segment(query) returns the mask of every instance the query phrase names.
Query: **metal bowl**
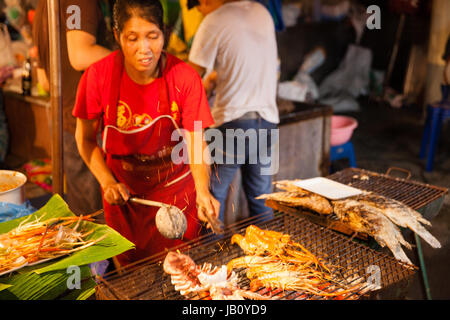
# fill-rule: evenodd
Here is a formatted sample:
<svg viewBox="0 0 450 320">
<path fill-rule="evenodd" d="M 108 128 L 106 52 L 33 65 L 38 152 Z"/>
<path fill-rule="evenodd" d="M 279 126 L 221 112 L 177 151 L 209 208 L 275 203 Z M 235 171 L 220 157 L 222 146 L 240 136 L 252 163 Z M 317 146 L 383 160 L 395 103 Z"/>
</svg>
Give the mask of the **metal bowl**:
<svg viewBox="0 0 450 320">
<path fill-rule="evenodd" d="M 19 172 L 10 170 L 0 170 L 0 202 L 6 202 L 20 205 L 25 202 L 25 193 L 24 186 L 27 181 L 27 177 L 23 174 Z"/>
</svg>

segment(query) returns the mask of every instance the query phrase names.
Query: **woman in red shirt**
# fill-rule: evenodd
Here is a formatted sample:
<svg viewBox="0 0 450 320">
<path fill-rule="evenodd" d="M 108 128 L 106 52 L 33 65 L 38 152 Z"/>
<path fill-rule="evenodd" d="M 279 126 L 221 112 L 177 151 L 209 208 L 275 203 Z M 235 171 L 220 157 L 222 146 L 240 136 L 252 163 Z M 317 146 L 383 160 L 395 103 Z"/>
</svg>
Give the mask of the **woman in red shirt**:
<svg viewBox="0 0 450 320">
<path fill-rule="evenodd" d="M 164 41 L 163 8 L 158 0 L 117 0 L 114 6 L 114 20 L 115 36 L 121 48 L 88 68 L 80 80 L 73 115 L 77 117 L 76 140 L 80 154 L 101 185 L 106 223 L 135 244 L 136 248 L 118 256 L 119 264 L 125 265 L 179 244 L 181 240 L 169 240 L 160 235 L 156 228 L 155 217 L 157 209 L 126 201 L 132 196 L 159 201 L 174 205 L 183 210 L 189 224 L 183 238 L 187 240 L 198 236 L 200 229 L 199 220 L 207 221 L 205 214 L 218 218 L 219 204 L 209 191 L 209 168 L 204 162 L 187 164 L 172 161 L 173 149 L 180 141 L 172 141 L 172 134 L 179 128 L 185 129 L 188 155 L 192 160 L 194 150 L 201 153 L 206 146 L 202 139 L 194 139 L 194 132 L 202 134 L 202 130 L 213 123 L 201 79 L 194 69 L 175 57 L 163 51 Z M 103 125 L 102 148 L 98 146 L 96 137 L 99 126 Z M 194 121 L 199 121 L 200 125 L 194 126 Z"/>
</svg>

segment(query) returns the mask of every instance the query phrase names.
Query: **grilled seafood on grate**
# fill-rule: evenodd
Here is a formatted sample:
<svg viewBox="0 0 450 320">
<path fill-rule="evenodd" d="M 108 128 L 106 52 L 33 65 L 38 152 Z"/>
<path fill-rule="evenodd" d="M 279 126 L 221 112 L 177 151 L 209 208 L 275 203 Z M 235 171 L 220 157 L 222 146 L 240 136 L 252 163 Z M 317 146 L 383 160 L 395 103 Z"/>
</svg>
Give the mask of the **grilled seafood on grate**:
<svg viewBox="0 0 450 320">
<path fill-rule="evenodd" d="M 382 246 L 387 246 L 393 253 L 396 259 L 407 263 L 412 264 L 400 246 L 402 245 L 411 250 L 411 245 L 404 240 L 398 227 L 408 228 L 416 233 L 434 248 L 441 248 L 440 242 L 420 224 L 432 225 L 429 221 L 423 218 L 420 213 L 412 209 L 398 201 L 368 192 L 365 192 L 360 195 L 341 200 L 332 201 L 334 212 L 342 222 L 348 224 L 349 227 L 358 232 L 363 232 L 373 236 L 378 243 Z"/>
<path fill-rule="evenodd" d="M 301 207 L 311 210 L 320 214 L 327 215 L 333 213 L 332 207 L 329 201 L 325 198 L 319 195 L 310 192 L 298 187 L 294 184 L 295 180 L 291 181 L 285 180 L 275 182 L 275 186 L 280 189 L 285 191 L 281 192 L 277 192 L 269 194 L 264 194 L 257 197 L 256 199 L 264 199 L 273 200 L 284 204 L 288 206 Z"/>
<path fill-rule="evenodd" d="M 171 282 L 180 293 L 185 296 L 191 293 L 208 294 L 212 300 L 241 300 L 245 299 L 266 300 L 271 298 L 249 291 L 240 289 L 237 283 L 238 277 L 233 271 L 228 275 L 226 266 L 216 267 L 209 263 L 205 263 L 201 266 L 197 265 L 189 256 L 176 252 L 169 252 L 166 257 L 163 264 L 163 268 L 165 272 L 171 275 Z"/>
<path fill-rule="evenodd" d="M 431 226 L 431 223 L 422 216 L 419 212 L 396 200 L 385 197 L 371 192 L 363 191 L 362 194 L 344 199 L 330 201 L 327 199 L 309 192 L 293 184 L 298 180 L 283 180 L 275 182 L 277 188 L 284 190 L 284 192 L 277 192 L 260 196 L 259 198 L 273 200 L 288 206 L 301 207 L 314 211 L 320 214 L 334 214 L 340 221 L 356 232 L 363 233 L 373 237 L 382 247 L 387 246 L 393 253 L 395 258 L 401 261 L 411 264 L 411 262 L 402 249 L 402 245 L 411 250 L 411 246 L 403 237 L 399 228 L 408 228 L 417 234 L 434 248 L 441 248 L 441 244 L 423 225 Z M 241 244 L 252 246 L 244 240 Z"/>
<path fill-rule="evenodd" d="M 337 216 L 341 221 L 349 226 L 353 231 L 365 233 L 371 236 L 383 247 L 387 246 L 391 250 L 395 257 L 397 259 L 406 263 L 412 264 L 411 262 L 402 249 L 401 245 L 403 245 L 409 249 L 411 249 L 411 245 L 403 238 L 399 228 L 381 213 L 374 208 L 358 201 L 350 199 L 341 200 L 333 201 L 334 211 Z"/>
<path fill-rule="evenodd" d="M 271 257 L 274 256 L 281 257 L 286 261 L 294 263 L 298 262 L 303 263 L 313 264 L 318 267 L 328 270 L 322 261 L 301 245 L 291 240 L 289 235 L 274 231 L 268 230 L 263 230 L 254 225 L 251 225 L 246 228 L 245 236 L 238 234 L 233 235 L 231 239 L 231 244 L 237 243 L 246 254 L 259 256 L 265 254 Z"/>
<path fill-rule="evenodd" d="M 431 226 L 431 223 L 427 220 L 418 212 L 412 209 L 400 202 L 393 199 L 391 199 L 369 192 L 364 192 L 363 194 L 353 197 L 352 200 L 355 200 L 363 204 L 374 208 L 392 221 L 392 222 L 401 227 L 410 229 L 416 233 L 434 248 L 441 248 L 441 245 L 438 240 L 425 229 L 421 224 Z"/>
<path fill-rule="evenodd" d="M 330 269 L 338 269 L 332 266 L 326 266 L 324 262 L 298 243 L 291 240 L 289 235 L 274 231 L 261 229 L 251 224 L 246 230 L 245 236 L 238 234 L 233 235 L 231 242 L 238 244 L 247 255 L 233 259 L 227 263 L 227 268 L 229 273 L 236 268 L 246 268 L 246 275 L 250 282 L 250 289 L 254 291 L 264 288 L 274 288 L 284 290 L 302 291 L 312 295 L 333 298 L 344 298 L 363 289 L 362 280 L 352 281 L 338 281 Z"/>
<path fill-rule="evenodd" d="M 227 263 L 227 267 L 228 273 L 231 273 L 233 269 L 242 268 L 249 268 L 252 266 L 263 266 L 267 265 L 271 263 L 275 263 L 278 261 L 276 258 L 267 256 L 268 257 L 263 257 L 255 255 L 248 255 L 246 256 L 239 257 L 231 260 Z"/>
</svg>

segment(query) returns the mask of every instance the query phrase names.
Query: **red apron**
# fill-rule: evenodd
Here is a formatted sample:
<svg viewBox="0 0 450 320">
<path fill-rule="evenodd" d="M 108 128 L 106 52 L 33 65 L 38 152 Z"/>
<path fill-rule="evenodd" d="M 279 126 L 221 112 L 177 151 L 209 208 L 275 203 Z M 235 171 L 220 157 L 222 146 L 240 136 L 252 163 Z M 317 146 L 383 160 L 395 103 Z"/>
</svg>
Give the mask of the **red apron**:
<svg viewBox="0 0 450 320">
<path fill-rule="evenodd" d="M 132 195 L 145 199 L 158 201 L 176 206 L 184 212 L 187 220 L 187 230 L 183 236 L 183 240 L 189 240 L 198 236 L 200 231 L 200 224 L 197 217 L 195 185 L 188 165 L 183 163 L 177 165 L 172 162 L 171 157 L 172 148 L 179 142 L 171 140 L 172 131 L 178 129 L 178 125 L 170 115 L 170 105 L 167 84 L 164 74 L 155 79 L 159 94 L 158 104 L 155 108 L 160 115 L 149 124 L 134 130 L 124 131 L 117 128 L 117 109 L 121 76 L 123 68 L 122 55 L 118 53 L 113 69 L 109 103 L 106 111 L 105 126 L 103 133 L 103 150 L 106 155 L 106 163 L 118 181 L 126 185 Z M 182 240 L 172 240 L 163 237 L 156 228 L 155 217 L 159 208 L 146 206 L 129 202 L 124 205 L 110 205 L 103 199 L 106 223 L 130 241 L 137 247 L 116 257 L 122 266 L 147 257 L 182 243 Z"/>
</svg>

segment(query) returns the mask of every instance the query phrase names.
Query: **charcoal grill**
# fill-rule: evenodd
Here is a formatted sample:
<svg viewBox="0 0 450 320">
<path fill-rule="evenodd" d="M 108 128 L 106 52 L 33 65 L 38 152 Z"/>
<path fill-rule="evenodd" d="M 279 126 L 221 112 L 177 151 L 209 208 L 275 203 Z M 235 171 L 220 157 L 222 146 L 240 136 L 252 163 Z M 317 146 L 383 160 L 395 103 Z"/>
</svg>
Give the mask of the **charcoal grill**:
<svg viewBox="0 0 450 320">
<path fill-rule="evenodd" d="M 335 281 L 348 281 L 351 285 L 360 282 L 365 284 L 359 290 L 345 299 L 357 299 L 366 297 L 370 293 L 369 286 L 369 278 L 373 273 L 373 266 L 378 267 L 380 272 L 381 287 L 385 288 L 393 284 L 406 280 L 416 272 L 417 268 L 399 262 L 389 255 L 375 251 L 364 245 L 355 242 L 325 227 L 313 223 L 304 218 L 291 213 L 275 212 L 275 218 L 269 218 L 263 215 L 253 218 L 249 218 L 227 228 L 222 238 L 218 238 L 214 236 L 204 236 L 175 248 L 188 255 L 198 264 L 208 262 L 218 266 L 225 264 L 232 259 L 244 255 L 242 250 L 236 245 L 230 245 L 230 237 L 236 233 L 244 234 L 247 226 L 253 224 L 263 228 L 282 232 L 291 235 L 292 240 L 300 243 L 317 256 L 324 259 L 327 263 L 341 267 L 335 276 Z M 167 252 L 163 252 L 132 265 L 120 272 L 116 271 L 106 275 L 97 287 L 96 293 L 97 299 L 142 300 L 181 299 L 201 299 L 197 295 L 185 297 L 176 292 L 170 281 L 170 276 L 164 273 L 162 265 Z M 293 291 L 279 291 L 272 294 L 275 299 L 322 299 L 324 298 Z M 238 271 L 241 279 L 239 286 L 244 289 L 249 289 L 249 282 L 243 270 Z"/>
<path fill-rule="evenodd" d="M 373 192 L 386 197 L 399 201 L 412 208 L 424 214 L 425 218 L 430 219 L 437 214 L 443 202 L 444 197 L 448 193 L 448 189 L 402 178 L 394 177 L 389 175 L 390 170 L 385 174 L 381 174 L 357 168 L 349 168 L 330 175 L 328 178 L 347 185 L 360 189 Z"/>
<path fill-rule="evenodd" d="M 401 202 L 422 214 L 426 219 L 430 220 L 436 216 L 443 204 L 443 201 L 449 189 L 409 180 L 410 174 L 407 170 L 393 167 L 388 170 L 386 174 L 377 173 L 357 168 L 348 168 L 328 176 L 329 179 L 363 190 L 372 192 Z M 357 234 L 346 225 L 340 222 L 337 217 L 333 214 L 326 217 L 310 211 L 287 206 L 272 200 L 267 200 L 265 204 L 276 210 L 300 214 L 306 217 L 313 222 L 347 235 L 351 235 L 362 240 L 368 240 L 368 236 L 364 234 Z M 395 170 L 409 173 L 406 179 L 392 176 L 388 174 Z"/>
<path fill-rule="evenodd" d="M 448 192 L 448 189 L 431 185 L 408 180 L 412 174 L 408 171 L 401 168 L 392 167 L 388 169 L 385 175 L 359 169 L 347 169 L 334 174 L 330 178 L 343 183 L 365 190 L 374 192 L 399 201 L 418 211 L 426 218 L 430 220 L 436 216 L 442 207 L 445 196 Z M 432 300 L 431 296 L 423 253 L 421 247 L 421 241 L 417 234 L 414 234 L 422 277 L 422 279 L 427 299 Z M 406 172 L 408 175 L 406 179 L 389 177 L 389 173 L 394 170 Z M 412 232 L 408 229 L 407 232 Z"/>
<path fill-rule="evenodd" d="M 236 245 L 230 245 L 230 237 L 236 233 L 244 234 L 247 226 L 253 224 L 261 228 L 273 230 L 289 234 L 292 240 L 300 243 L 314 254 L 328 263 L 340 267 L 335 276 L 338 281 L 360 282 L 364 284 L 360 291 L 346 297 L 346 299 L 358 299 L 370 296 L 369 279 L 374 266 L 379 268 L 382 289 L 395 285 L 404 285 L 407 280 L 415 274 L 417 267 L 399 262 L 389 254 L 374 250 L 363 244 L 353 241 L 346 236 L 331 230 L 330 225 L 323 225 L 311 222 L 310 217 L 299 215 L 299 210 L 287 207 L 285 211 L 276 210 L 273 218 L 263 215 L 246 219 L 227 227 L 221 237 L 205 235 L 172 249 L 187 254 L 198 264 L 208 262 L 218 266 L 225 264 L 234 258 L 244 255 L 243 251 Z M 112 272 L 101 278 L 96 290 L 96 299 L 107 300 L 123 300 L 202 299 L 198 296 L 182 296 L 174 288 L 170 281 L 170 276 L 163 271 L 162 264 L 167 252 L 162 252 L 117 271 Z M 365 190 L 374 192 L 403 202 L 414 209 L 419 210 L 431 205 L 435 208 L 441 206 L 446 189 L 359 169 L 349 168 L 333 174 L 328 178 Z M 288 291 L 274 291 L 273 297 L 279 299 L 323 299 L 323 297 L 314 296 L 300 292 Z M 238 270 L 240 278 L 240 288 L 249 289 L 249 281 L 245 276 L 244 270 Z"/>
</svg>

